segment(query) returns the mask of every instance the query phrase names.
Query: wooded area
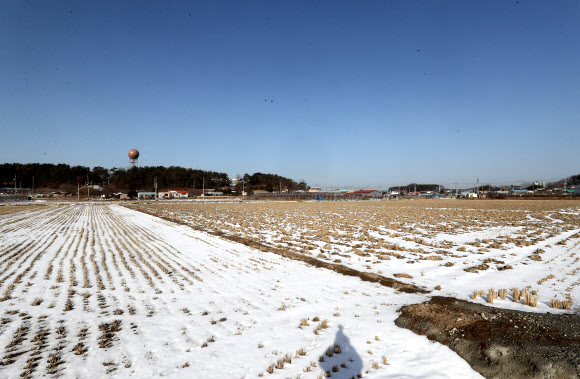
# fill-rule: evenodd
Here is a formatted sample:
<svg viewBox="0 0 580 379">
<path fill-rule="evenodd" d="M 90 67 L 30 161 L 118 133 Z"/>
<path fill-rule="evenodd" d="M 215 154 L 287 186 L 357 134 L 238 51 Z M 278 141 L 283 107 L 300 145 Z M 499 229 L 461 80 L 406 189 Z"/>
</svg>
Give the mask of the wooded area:
<svg viewBox="0 0 580 379">
<path fill-rule="evenodd" d="M 4 187 L 14 187 L 16 182 L 16 187 L 20 188 L 55 189 L 68 192 L 75 192 L 78 184 L 82 186 L 89 184 L 101 186 L 109 191 L 146 190 L 153 190 L 156 177 L 159 189 L 167 188 L 180 189 L 219 189 L 229 186 L 230 180 L 228 174 L 221 172 L 201 170 L 174 166 L 169 167 L 157 166 L 134 167 L 129 169 L 119 168 L 107 169 L 99 166 L 91 168 L 84 166 L 70 166 L 66 164 L 45 164 L 33 163 L 29 164 L 9 163 L 0 164 L 0 185 Z M 274 174 L 255 173 L 253 174 L 238 175 L 239 183 L 236 188 L 250 190 L 262 189 L 272 191 L 281 188 L 291 190 L 307 188 L 305 181 L 298 183 L 291 179 Z"/>
</svg>

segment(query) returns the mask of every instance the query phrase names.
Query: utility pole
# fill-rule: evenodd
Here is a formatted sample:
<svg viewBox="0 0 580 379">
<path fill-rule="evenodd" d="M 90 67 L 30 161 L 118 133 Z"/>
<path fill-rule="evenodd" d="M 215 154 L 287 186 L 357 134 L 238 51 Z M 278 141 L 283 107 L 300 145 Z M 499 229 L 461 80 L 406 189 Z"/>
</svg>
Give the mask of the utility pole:
<svg viewBox="0 0 580 379">
<path fill-rule="evenodd" d="M 281 181 L 280 182 L 280 194 L 282 192 Z"/>
<path fill-rule="evenodd" d="M 89 190 L 90 192 L 89 187 L 89 177 L 87 173 L 87 200 L 89 200 L 90 195 Z"/>
<path fill-rule="evenodd" d="M 202 186 L 202 196 L 205 196 L 205 179 L 203 176 L 202 181 L 203 179 Z"/>
<path fill-rule="evenodd" d="M 155 197 L 156 202 L 158 198 L 158 190 L 157 177 L 155 177 L 154 181 Z"/>
<path fill-rule="evenodd" d="M 31 196 L 34 196 L 34 183 L 35 185 L 34 180 L 34 176 L 32 176 L 32 192 Z"/>
<path fill-rule="evenodd" d="M 80 183 L 77 183 L 77 201 L 80 202 Z"/>
<path fill-rule="evenodd" d="M 16 182 L 17 178 L 15 174 L 14 181 L 14 193 L 16 196 L 17 192 L 17 180 Z"/>
</svg>

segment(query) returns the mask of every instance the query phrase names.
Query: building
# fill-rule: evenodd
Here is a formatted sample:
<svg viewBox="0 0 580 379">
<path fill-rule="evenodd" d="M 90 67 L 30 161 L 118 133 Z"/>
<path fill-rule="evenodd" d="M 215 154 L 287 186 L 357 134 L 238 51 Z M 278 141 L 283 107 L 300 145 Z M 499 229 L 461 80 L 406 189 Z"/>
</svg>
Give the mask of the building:
<svg viewBox="0 0 580 379">
<path fill-rule="evenodd" d="M 158 197 L 164 199 L 185 198 L 189 197 L 187 191 L 181 190 L 170 190 L 165 192 L 160 192 L 158 193 Z"/>
<path fill-rule="evenodd" d="M 203 194 L 201 195 L 205 197 L 208 196 L 222 196 L 224 195 L 223 192 L 211 191 L 210 191 Z"/>
<path fill-rule="evenodd" d="M 187 198 L 188 196 L 188 192 L 184 190 L 174 190 L 170 191 L 169 191 L 172 196 L 172 197 L 177 198 Z"/>
<path fill-rule="evenodd" d="M 138 192 L 137 195 L 139 196 L 137 196 L 139 200 L 151 199 L 155 199 L 155 192 Z"/>
</svg>

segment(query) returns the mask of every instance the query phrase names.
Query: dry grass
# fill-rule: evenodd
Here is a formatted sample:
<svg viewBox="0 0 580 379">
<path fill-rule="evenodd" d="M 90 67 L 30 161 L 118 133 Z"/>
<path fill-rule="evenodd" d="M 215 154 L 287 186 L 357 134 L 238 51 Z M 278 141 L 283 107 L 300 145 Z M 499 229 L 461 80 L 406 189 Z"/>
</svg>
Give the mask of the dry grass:
<svg viewBox="0 0 580 379">
<path fill-rule="evenodd" d="M 276 361 L 276 364 L 275 368 L 278 369 L 283 369 L 284 367 L 284 359 L 280 359 Z"/>
<path fill-rule="evenodd" d="M 43 301 L 43 299 L 37 298 L 33 301 L 32 305 L 35 306 L 39 306 Z"/>
<path fill-rule="evenodd" d="M 539 285 L 540 285 L 547 281 L 551 279 L 554 279 L 555 278 L 553 274 L 551 274 L 541 279 L 536 283 Z"/>
<path fill-rule="evenodd" d="M 87 351 L 84 347 L 84 344 L 82 343 L 77 343 L 79 344 L 75 345 L 72 351 L 77 355 L 81 355 L 85 353 Z"/>
<path fill-rule="evenodd" d="M 519 302 L 521 294 L 520 290 L 517 288 L 512 288 L 512 294 L 513 302 Z"/>
<path fill-rule="evenodd" d="M 528 288 L 519 289 L 515 287 L 511 289 L 513 302 L 522 303 L 527 306 L 536 307 L 538 306 L 539 298 L 539 290 L 531 290 Z M 499 298 L 503 300 L 507 300 L 507 289 L 499 289 L 496 293 L 494 289 L 490 289 L 487 295 L 487 302 L 492 303 Z M 563 303 L 556 299 L 553 299 L 550 303 L 550 307 L 555 308 L 559 308 L 570 309 L 571 303 L 570 299 L 566 300 L 567 308 Z M 472 293 L 471 299 L 475 299 L 485 294 L 483 290 L 477 290 Z"/>
<path fill-rule="evenodd" d="M 568 299 L 561 301 L 557 299 L 552 299 L 549 304 L 551 308 L 560 309 L 570 310 L 572 305 L 572 301 Z"/>
<path fill-rule="evenodd" d="M 485 294 L 486 293 L 482 290 L 475 290 L 470 297 L 474 300 L 481 296 L 484 296 Z"/>
<path fill-rule="evenodd" d="M 498 292 L 499 297 L 503 300 L 506 300 L 507 298 L 507 289 L 499 289 Z"/>
<path fill-rule="evenodd" d="M 488 294 L 487 297 L 487 302 L 493 304 L 494 300 L 498 298 L 498 294 L 494 289 L 490 289 Z"/>
<path fill-rule="evenodd" d="M 318 324 L 314 330 L 314 334 L 316 334 L 318 335 L 320 331 L 328 328 L 328 320 L 326 319 L 324 320 Z M 317 316 L 316 319 L 318 319 Z"/>
</svg>

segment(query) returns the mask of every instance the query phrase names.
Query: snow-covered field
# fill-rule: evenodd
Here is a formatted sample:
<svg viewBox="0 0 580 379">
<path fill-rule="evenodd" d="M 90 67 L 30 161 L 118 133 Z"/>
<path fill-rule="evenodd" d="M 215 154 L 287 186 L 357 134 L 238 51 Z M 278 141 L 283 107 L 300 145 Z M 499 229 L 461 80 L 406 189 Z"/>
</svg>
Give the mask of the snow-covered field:
<svg viewBox="0 0 580 379">
<path fill-rule="evenodd" d="M 106 376 L 222 378 L 319 378 L 327 372 L 334 378 L 349 378 L 359 373 L 368 378 L 480 377 L 450 349 L 394 325 L 400 306 L 425 301 L 429 295 L 399 293 L 393 289 L 238 244 L 115 204 L 62 204 L 0 214 L 0 377 L 53 376 L 96 378 Z M 432 294 L 467 298 L 477 289 L 524 287 L 540 291 L 537 308 L 499 298 L 493 305 L 531 311 L 566 312 L 548 307 L 551 298 L 571 299 L 573 310 L 579 295 L 579 205 L 573 202 L 527 207 L 514 205 L 511 209 L 470 209 L 436 202 L 392 205 L 380 201 L 330 204 L 305 203 L 203 204 L 148 203 L 139 207 L 202 228 L 225 231 L 335 262 L 388 277 L 403 273 L 413 278 L 395 277 L 433 290 Z M 463 269 L 485 264 L 489 267 L 468 272 Z M 485 302 L 484 295 L 473 301 Z"/>
<path fill-rule="evenodd" d="M 504 201 L 423 200 L 419 201 L 293 202 L 257 202 L 233 204 L 214 204 L 171 202 L 143 202 L 135 208 L 184 222 L 202 230 L 217 230 L 279 248 L 291 249 L 324 261 L 345 265 L 360 271 L 378 274 L 421 286 L 427 289 L 442 288 L 432 293 L 466 299 L 479 289 L 487 294 L 490 289 L 524 289 L 537 292 L 538 307 L 525 306 L 523 302 L 515 303 L 509 299 L 494 301 L 495 306 L 535 312 L 558 312 L 549 306 L 552 299 L 578 306 L 580 295 L 580 201 Z M 487 296 L 478 296 L 474 301 L 486 303 Z"/>
</svg>

